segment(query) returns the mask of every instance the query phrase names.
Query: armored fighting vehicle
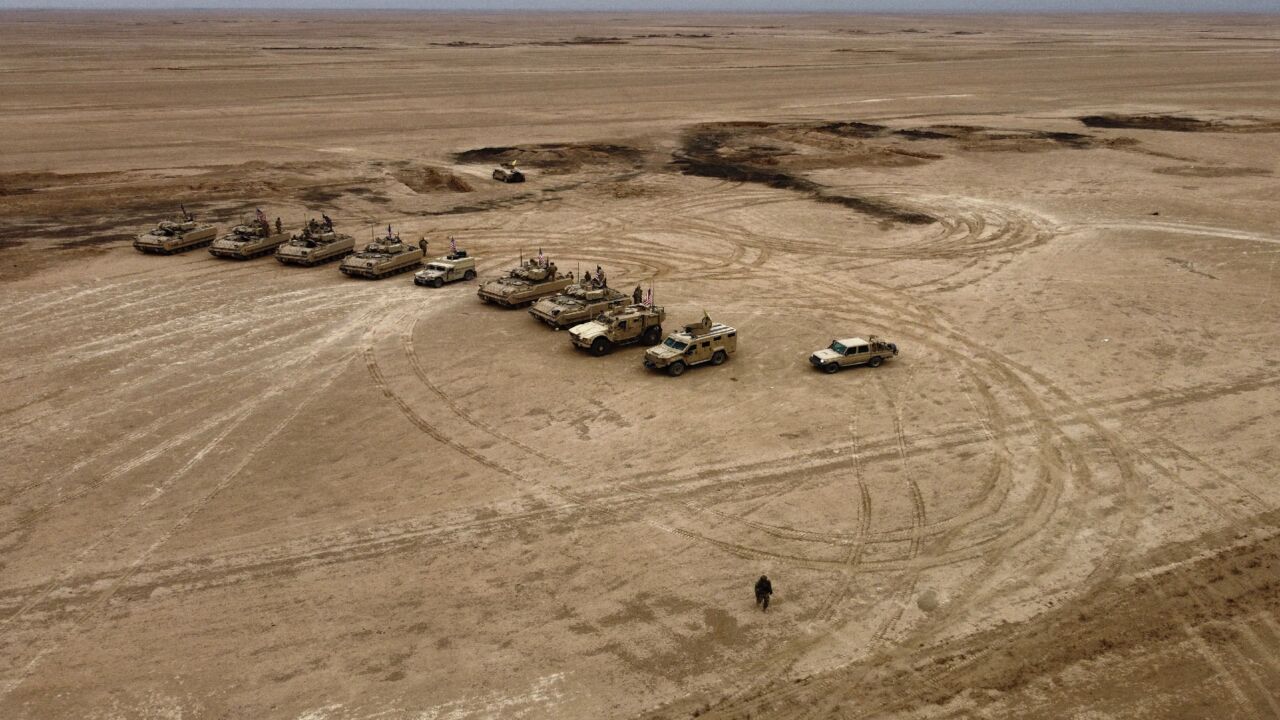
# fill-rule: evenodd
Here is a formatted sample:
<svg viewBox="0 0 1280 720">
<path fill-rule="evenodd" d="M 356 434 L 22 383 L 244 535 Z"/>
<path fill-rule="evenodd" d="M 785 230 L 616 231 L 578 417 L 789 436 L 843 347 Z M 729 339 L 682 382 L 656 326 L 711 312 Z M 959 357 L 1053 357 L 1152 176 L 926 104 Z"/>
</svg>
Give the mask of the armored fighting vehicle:
<svg viewBox="0 0 1280 720">
<path fill-rule="evenodd" d="M 395 274 L 412 270 L 420 265 L 425 253 L 425 240 L 416 245 L 405 243 L 397 236 L 385 238 L 369 244 L 362 251 L 344 258 L 339 268 L 342 273 L 351 276 L 379 279 Z"/>
<path fill-rule="evenodd" d="M 146 253 L 169 254 L 185 251 L 210 244 L 216 236 L 218 230 L 215 226 L 196 222 L 193 216 L 184 214 L 183 220 L 177 221 L 164 220 L 158 223 L 156 228 L 135 238 L 133 245 L 138 251 Z"/>
<path fill-rule="evenodd" d="M 517 162 L 513 161 L 506 165 L 501 165 L 493 171 L 492 175 L 493 179 L 506 183 L 521 183 L 525 181 L 525 175 L 515 167 Z"/>
<path fill-rule="evenodd" d="M 639 304 L 632 304 L 602 313 L 593 320 L 576 325 L 569 331 L 570 339 L 576 347 L 588 350 L 595 356 L 604 355 L 617 346 L 639 342 L 647 346 L 655 345 L 663 339 L 661 323 L 666 319 L 664 307 Z"/>
<path fill-rule="evenodd" d="M 278 247 L 275 254 L 276 259 L 281 263 L 305 266 L 312 266 L 341 258 L 354 251 L 355 240 L 353 236 L 336 232 L 331 224 L 318 222 L 312 218 L 301 232 L 295 234 L 286 242 Z"/>
<path fill-rule="evenodd" d="M 866 365 L 877 368 L 885 360 L 897 356 L 899 351 L 897 345 L 883 340 L 872 334 L 867 340 L 857 337 L 840 340 L 833 340 L 828 347 L 813 353 L 809 358 L 810 364 L 828 373 L 837 373 L 841 368 L 859 365 Z"/>
<path fill-rule="evenodd" d="M 460 280 L 470 281 L 476 278 L 476 259 L 469 256 L 466 251 L 460 250 L 445 256 L 437 258 L 427 263 L 426 267 L 416 273 L 414 280 L 415 284 L 423 286 L 442 287 L 444 283 Z"/>
<path fill-rule="evenodd" d="M 629 300 L 628 296 L 612 288 L 596 286 L 592 283 L 581 283 L 568 286 L 561 294 L 539 299 L 528 312 L 537 319 L 556 329 L 563 329 L 587 321 L 605 311 L 626 305 Z"/>
<path fill-rule="evenodd" d="M 535 260 L 530 260 L 509 271 L 507 276 L 487 281 L 480 286 L 477 293 L 482 302 L 488 303 L 492 302 L 510 308 L 526 305 L 542 297 L 559 293 L 574 282 L 571 278 L 557 271 L 555 264 L 550 262 L 544 265 Z"/>
<path fill-rule="evenodd" d="M 651 369 L 665 369 L 670 376 L 679 376 L 690 366 L 708 363 L 715 365 L 723 364 L 737 350 L 737 333 L 734 328 L 714 322 L 705 314 L 699 323 L 686 325 L 679 331 L 671 333 L 661 344 L 646 350 L 644 366 Z"/>
<path fill-rule="evenodd" d="M 274 232 L 270 224 L 263 220 L 255 220 L 254 222 L 235 226 L 229 233 L 215 240 L 209 248 L 209 252 L 216 257 L 236 259 L 248 259 L 258 257 L 272 252 L 289 239 L 289 234 L 284 232 Z"/>
</svg>

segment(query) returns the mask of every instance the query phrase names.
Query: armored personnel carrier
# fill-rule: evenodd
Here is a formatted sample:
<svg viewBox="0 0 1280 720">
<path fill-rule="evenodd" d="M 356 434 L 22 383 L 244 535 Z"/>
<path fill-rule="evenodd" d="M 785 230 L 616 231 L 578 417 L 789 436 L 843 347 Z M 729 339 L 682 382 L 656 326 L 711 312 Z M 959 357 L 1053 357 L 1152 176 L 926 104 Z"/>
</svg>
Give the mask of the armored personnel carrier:
<svg viewBox="0 0 1280 720">
<path fill-rule="evenodd" d="M 425 254 L 425 241 L 415 245 L 405 243 L 396 235 L 366 245 L 362 251 L 344 258 L 340 266 L 340 271 L 349 276 L 379 279 L 395 274 L 412 270 L 421 265 L 421 261 Z"/>
<path fill-rule="evenodd" d="M 670 376 L 680 376 L 688 367 L 707 363 L 721 365 L 737 350 L 737 333 L 734 328 L 714 322 L 705 314 L 700 323 L 686 325 L 679 331 L 673 332 L 661 344 L 646 350 L 644 366 L 651 369 L 665 369 Z"/>
<path fill-rule="evenodd" d="M 498 304 L 510 308 L 526 305 L 542 297 L 559 293 L 573 283 L 573 279 L 558 271 L 554 263 L 550 262 L 544 265 L 535 260 L 530 260 L 509 271 L 507 276 L 486 281 L 478 289 L 478 295 L 482 302 Z"/>
<path fill-rule="evenodd" d="M 275 256 L 280 263 L 307 266 L 312 266 L 341 258 L 354 251 L 355 241 L 353 236 L 336 232 L 330 222 L 323 223 L 312 219 L 303 229 L 277 248 Z"/>
<path fill-rule="evenodd" d="M 181 252 L 208 245 L 215 239 L 218 230 L 215 226 L 196 222 L 194 216 L 184 213 L 183 219 L 179 221 L 164 220 L 158 223 L 156 228 L 135 238 L 133 245 L 138 251 L 146 253 L 167 254 Z"/>
<path fill-rule="evenodd" d="M 248 224 L 237 225 L 227 234 L 215 240 L 209 248 L 209 252 L 216 257 L 235 259 L 249 259 L 265 255 L 274 251 L 283 243 L 289 239 L 289 234 L 282 231 L 274 232 L 270 224 L 264 220 L 260 219 Z"/>
<path fill-rule="evenodd" d="M 626 305 L 629 299 L 627 295 L 611 288 L 597 286 L 590 283 L 572 284 L 559 294 L 538 300 L 529 310 L 530 315 L 556 329 L 563 329 L 587 321 L 605 311 Z"/>
<path fill-rule="evenodd" d="M 666 319 L 664 307 L 639 304 L 632 304 L 602 313 L 593 320 L 574 326 L 569 332 L 571 340 L 575 347 L 588 350 L 595 356 L 604 355 L 617 346 L 639 342 L 647 346 L 655 345 L 663 339 L 661 323 Z"/>
<path fill-rule="evenodd" d="M 897 345 L 872 335 L 867 339 L 856 337 L 832 341 L 828 347 L 813 353 L 809 358 L 810 364 L 828 373 L 835 373 L 844 367 L 859 365 L 866 365 L 877 368 L 883 361 L 897 356 L 899 351 Z"/>
<path fill-rule="evenodd" d="M 521 183 L 525 181 L 525 177 L 523 173 L 516 168 L 516 161 L 513 161 L 506 165 L 501 165 L 493 171 L 492 175 L 493 179 L 506 183 Z"/>
<path fill-rule="evenodd" d="M 469 256 L 466 251 L 460 250 L 428 262 L 424 268 L 415 274 L 414 282 L 418 285 L 439 288 L 445 283 L 459 280 L 470 281 L 476 278 L 476 259 Z"/>
</svg>

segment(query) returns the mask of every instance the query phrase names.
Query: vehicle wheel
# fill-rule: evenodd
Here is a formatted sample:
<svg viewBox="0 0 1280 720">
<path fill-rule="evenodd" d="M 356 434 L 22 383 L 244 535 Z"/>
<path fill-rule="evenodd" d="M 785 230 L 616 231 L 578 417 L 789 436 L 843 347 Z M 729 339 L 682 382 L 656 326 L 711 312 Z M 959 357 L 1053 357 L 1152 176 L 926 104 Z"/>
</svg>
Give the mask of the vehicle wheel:
<svg viewBox="0 0 1280 720">
<path fill-rule="evenodd" d="M 486 297 L 482 295 L 478 296 L 480 300 L 483 304 L 489 304 L 490 300 Z"/>
<path fill-rule="evenodd" d="M 432 286 L 435 288 L 441 288 L 444 284 L 442 278 L 437 277 L 433 279 Z"/>
<path fill-rule="evenodd" d="M 467 270 L 464 274 L 463 279 L 467 281 L 475 280 L 476 274 L 473 270 Z"/>
<path fill-rule="evenodd" d="M 880 366 L 884 359 L 880 356 L 875 356 L 868 361 L 868 365 L 873 368 Z"/>
<path fill-rule="evenodd" d="M 717 366 L 723 364 L 727 358 L 727 356 L 725 352 L 721 350 L 717 350 L 713 355 L 711 359 L 711 364 Z"/>
<path fill-rule="evenodd" d="M 610 343 L 608 339 L 604 337 L 596 337 L 591 344 L 591 353 L 597 356 L 601 356 L 607 353 L 609 349 Z"/>
<path fill-rule="evenodd" d="M 828 363 L 822 366 L 822 370 L 828 374 L 833 374 L 837 373 L 840 369 L 839 363 L 831 362 L 833 363 Z"/>
<path fill-rule="evenodd" d="M 649 346 L 658 344 L 662 338 L 662 331 L 660 326 L 654 326 L 645 330 L 641 339 L 642 344 Z"/>
<path fill-rule="evenodd" d="M 670 376 L 675 377 L 680 376 L 685 371 L 686 367 L 685 363 L 682 361 L 676 361 L 668 366 L 667 371 Z"/>
</svg>

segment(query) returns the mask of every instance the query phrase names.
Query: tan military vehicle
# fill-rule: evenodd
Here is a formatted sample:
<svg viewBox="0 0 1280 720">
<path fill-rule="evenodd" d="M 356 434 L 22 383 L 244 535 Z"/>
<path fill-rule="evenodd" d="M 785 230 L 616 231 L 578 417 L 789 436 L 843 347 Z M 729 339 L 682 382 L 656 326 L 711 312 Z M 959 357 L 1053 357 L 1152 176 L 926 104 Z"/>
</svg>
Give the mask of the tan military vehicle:
<svg viewBox="0 0 1280 720">
<path fill-rule="evenodd" d="M 405 243 L 397 236 L 385 238 L 367 245 L 362 251 L 344 258 L 340 266 L 340 271 L 348 276 L 380 279 L 398 273 L 410 271 L 420 266 L 425 253 L 425 240 L 416 245 Z"/>
<path fill-rule="evenodd" d="M 460 250 L 448 255 L 434 259 L 427 263 L 425 268 L 415 274 L 414 282 L 418 285 L 438 288 L 447 282 L 452 282 L 460 280 L 469 281 L 476 279 L 476 259 L 469 256 L 465 250 Z"/>
<path fill-rule="evenodd" d="M 597 286 L 593 283 L 578 283 L 567 287 L 559 294 L 539 299 L 528 312 L 537 319 L 556 329 L 563 329 L 587 321 L 605 311 L 626 305 L 630 299 L 627 295 L 612 288 Z"/>
<path fill-rule="evenodd" d="M 646 350 L 644 366 L 651 369 L 665 369 L 670 376 L 680 376 L 688 367 L 707 363 L 721 365 L 737 350 L 737 332 L 734 328 L 714 322 L 705 314 L 700 323 L 685 325 L 682 330 L 672 333 L 661 344 Z"/>
<path fill-rule="evenodd" d="M 295 234 L 286 242 L 278 247 L 275 254 L 276 259 L 281 263 L 305 266 L 312 266 L 341 258 L 353 252 L 355 247 L 355 240 L 353 236 L 336 232 L 331 223 L 324 223 L 311 219 L 301 232 Z"/>
<path fill-rule="evenodd" d="M 544 265 L 532 259 L 509 271 L 507 276 L 487 281 L 480 286 L 477 293 L 482 302 L 494 303 L 511 308 L 526 305 L 542 297 L 557 294 L 573 283 L 572 278 L 558 271 L 554 263 L 548 262 Z"/>
<path fill-rule="evenodd" d="M 493 171 L 492 175 L 493 179 L 506 183 L 521 183 L 525 181 L 525 177 L 523 173 L 516 168 L 516 161 L 513 161 L 506 165 L 501 165 Z"/>
<path fill-rule="evenodd" d="M 229 233 L 215 240 L 209 248 L 209 252 L 216 257 L 235 259 L 249 259 L 262 256 L 272 252 L 289 239 L 289 234 L 284 232 L 274 232 L 270 224 L 263 220 L 256 220 L 250 223 L 235 226 Z"/>
<path fill-rule="evenodd" d="M 660 342 L 663 336 L 661 324 L 665 319 L 664 307 L 639 304 L 632 304 L 624 307 L 619 307 L 601 314 L 592 321 L 575 325 L 569 332 L 571 341 L 576 347 L 588 350 L 596 356 L 604 355 L 617 346 L 635 343 L 651 346 Z"/>
<path fill-rule="evenodd" d="M 184 212 L 182 221 L 165 220 L 158 223 L 156 228 L 135 238 L 133 245 L 138 251 L 146 253 L 167 254 L 181 252 L 208 245 L 215 239 L 218 230 L 215 226 L 196 222 L 193 216 Z"/>
<path fill-rule="evenodd" d="M 885 360 L 898 356 L 898 348 L 895 343 L 885 341 L 872 334 L 867 340 L 857 337 L 832 341 L 828 347 L 813 353 L 809 358 L 810 364 L 828 373 L 835 373 L 845 366 L 866 365 L 877 368 Z"/>
</svg>

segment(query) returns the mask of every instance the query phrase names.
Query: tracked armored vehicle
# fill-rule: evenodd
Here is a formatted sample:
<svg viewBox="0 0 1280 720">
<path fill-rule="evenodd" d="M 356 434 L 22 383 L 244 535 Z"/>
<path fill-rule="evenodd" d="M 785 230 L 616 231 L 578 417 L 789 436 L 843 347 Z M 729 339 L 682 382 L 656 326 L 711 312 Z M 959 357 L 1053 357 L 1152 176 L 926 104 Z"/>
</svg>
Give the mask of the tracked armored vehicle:
<svg viewBox="0 0 1280 720">
<path fill-rule="evenodd" d="M 492 175 L 493 179 L 506 183 L 521 183 L 525 181 L 525 177 L 523 173 L 516 168 L 516 162 L 512 161 L 509 165 L 501 165 L 493 171 Z"/>
<path fill-rule="evenodd" d="M 813 353 L 809 358 L 810 364 L 830 374 L 838 372 L 841 368 L 859 365 L 866 365 L 874 368 L 880 365 L 886 360 L 896 357 L 899 351 L 896 344 L 871 335 L 868 340 L 856 337 L 832 341 L 828 347 Z"/>
<path fill-rule="evenodd" d="M 590 320 L 603 312 L 626 305 L 629 300 L 628 296 L 612 288 L 600 287 L 587 283 L 572 284 L 559 294 L 539 299 L 528 312 L 537 319 L 556 329 L 564 329 Z"/>
<path fill-rule="evenodd" d="M 270 224 L 264 221 L 257 221 L 247 224 L 237 225 L 227 234 L 215 240 L 209 248 L 209 252 L 216 257 L 235 259 L 249 259 L 262 256 L 274 252 L 278 247 L 289 239 L 289 234 L 284 232 L 273 232 Z"/>
<path fill-rule="evenodd" d="M 686 325 L 679 331 L 670 334 L 661 344 L 646 350 L 644 366 L 651 369 L 665 369 L 670 376 L 679 376 L 690 366 L 705 364 L 721 365 L 737 350 L 737 332 L 734 328 L 718 323 L 714 324 L 706 313 L 700 323 Z"/>
<path fill-rule="evenodd" d="M 322 223 L 312 219 L 303 229 L 277 248 L 275 257 L 280 263 L 304 266 L 312 266 L 341 258 L 353 252 L 355 247 L 355 240 L 353 236 L 336 232 L 331 223 Z"/>
<path fill-rule="evenodd" d="M 541 264 L 535 260 L 530 260 L 509 271 L 507 276 L 486 281 L 478 289 L 478 296 L 482 302 L 493 303 L 510 308 L 524 306 L 542 297 L 557 294 L 573 283 L 573 279 L 558 271 L 554 263 Z"/>
<path fill-rule="evenodd" d="M 594 320 L 576 325 L 569 332 L 570 338 L 575 347 L 587 350 L 597 356 L 606 354 L 617 346 L 635 343 L 651 346 L 660 342 L 663 338 L 661 324 L 665 319 L 664 307 L 639 304 L 623 306 L 598 315 Z"/>
<path fill-rule="evenodd" d="M 421 265 L 421 261 L 425 254 L 425 242 L 415 245 L 405 243 L 398 237 L 388 237 L 365 246 L 362 251 L 344 258 L 340 266 L 340 271 L 348 276 L 379 279 L 392 275 L 413 270 Z"/>
<path fill-rule="evenodd" d="M 161 254 L 171 254 L 209 245 L 216 238 L 217 230 L 215 226 L 196 222 L 193 216 L 185 215 L 182 221 L 162 221 L 157 224 L 156 228 L 135 238 L 133 245 L 139 252 Z"/>
<path fill-rule="evenodd" d="M 467 252 L 461 250 L 427 262 L 426 267 L 416 273 L 414 280 L 416 285 L 440 288 L 447 282 L 462 280 L 467 281 L 474 280 L 476 276 L 476 259 L 468 256 Z"/>
</svg>

